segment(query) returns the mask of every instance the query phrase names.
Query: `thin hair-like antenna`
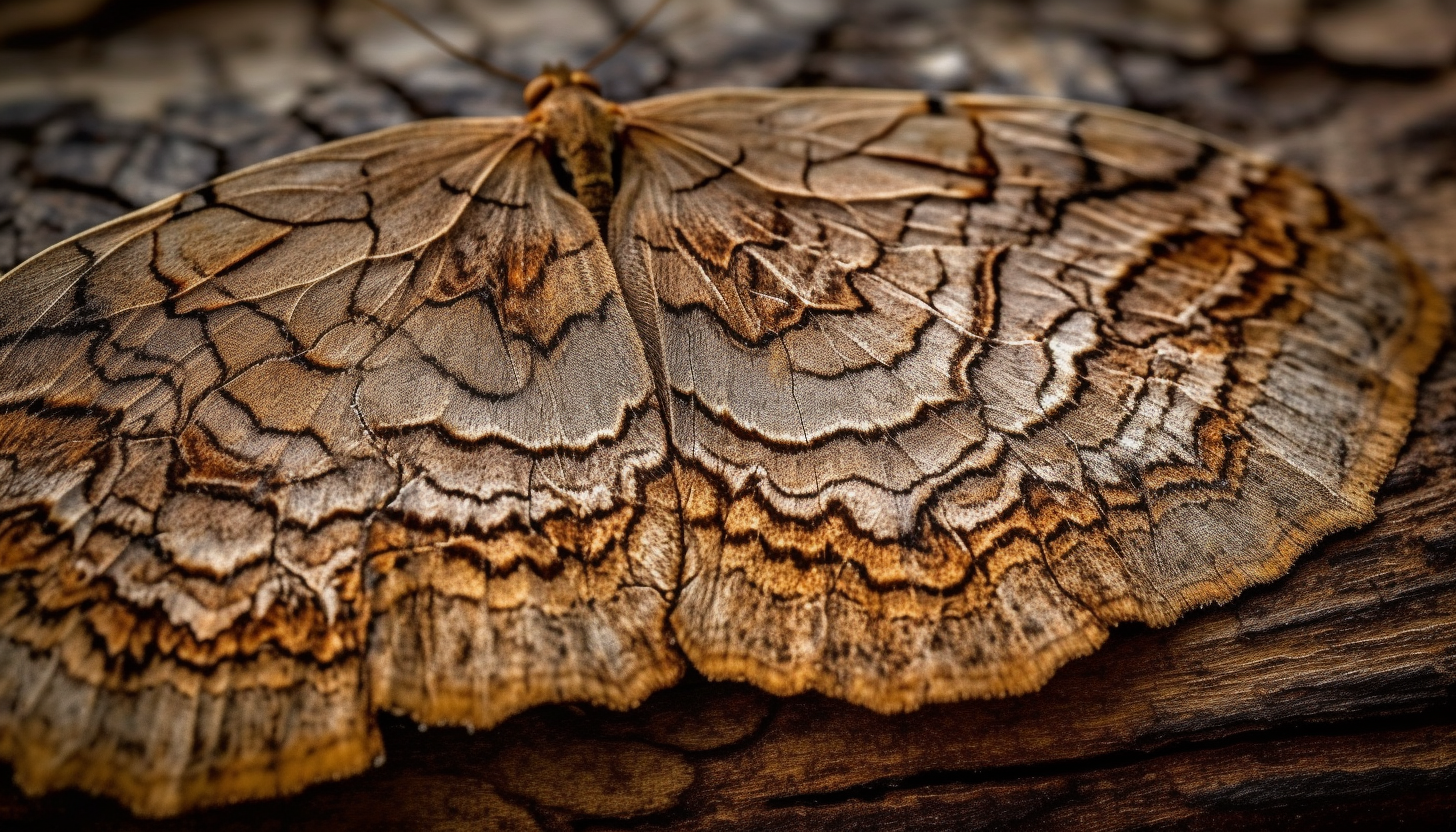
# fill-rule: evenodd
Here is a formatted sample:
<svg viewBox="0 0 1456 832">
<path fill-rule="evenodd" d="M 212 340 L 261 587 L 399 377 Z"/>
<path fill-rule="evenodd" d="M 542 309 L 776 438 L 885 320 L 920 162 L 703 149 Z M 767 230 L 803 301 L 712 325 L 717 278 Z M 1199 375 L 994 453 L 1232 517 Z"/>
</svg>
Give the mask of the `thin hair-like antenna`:
<svg viewBox="0 0 1456 832">
<path fill-rule="evenodd" d="M 659 0 L 656 4 L 618 37 L 615 41 L 601 51 L 581 67 L 581 71 L 589 72 L 611 57 L 627 43 L 640 33 L 653 18 L 671 0 Z"/>
<path fill-rule="evenodd" d="M 369 0 L 374 4 L 426 38 L 449 55 L 474 66 L 492 75 L 525 87 L 529 84 L 529 80 L 513 72 L 496 66 L 482 59 L 468 53 L 452 45 L 406 13 L 386 0 Z"/>
</svg>

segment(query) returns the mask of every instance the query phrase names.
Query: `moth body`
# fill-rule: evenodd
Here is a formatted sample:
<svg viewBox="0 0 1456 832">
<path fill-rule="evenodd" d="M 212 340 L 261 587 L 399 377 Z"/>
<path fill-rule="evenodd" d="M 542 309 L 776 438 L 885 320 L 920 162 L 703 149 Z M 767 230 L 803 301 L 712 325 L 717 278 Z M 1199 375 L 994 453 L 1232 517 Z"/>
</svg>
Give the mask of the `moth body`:
<svg viewBox="0 0 1456 832">
<path fill-rule="evenodd" d="M 526 90 L 526 101 L 533 109 L 526 119 L 537 126 L 540 138 L 546 146 L 563 185 L 585 206 L 603 230 L 616 190 L 614 167 L 615 134 L 618 124 L 618 107 L 601 97 L 598 84 L 589 74 L 560 67 L 549 67 Z"/>
<path fill-rule="evenodd" d="M 678 680 L 686 667 L 786 695 L 814 690 L 889 713 L 937 702 L 1028 693 L 1127 620 L 1159 625 L 1278 576 L 1324 535 L 1366 521 L 1412 419 L 1417 381 L 1442 339 L 1446 307 L 1418 267 L 1354 208 L 1309 178 L 1203 133 L 1139 113 L 1067 101 L 912 91 L 714 89 L 611 104 L 588 74 L 556 65 L 526 86 L 526 117 L 432 119 L 332 142 L 230 174 L 59 243 L 0 278 L 0 751 L 30 793 L 73 786 L 116 797 L 146 816 L 277 794 L 367 769 L 383 750 L 375 712 L 404 712 L 423 724 L 490 726 L 535 704 L 578 701 L 625 709 Z"/>
</svg>

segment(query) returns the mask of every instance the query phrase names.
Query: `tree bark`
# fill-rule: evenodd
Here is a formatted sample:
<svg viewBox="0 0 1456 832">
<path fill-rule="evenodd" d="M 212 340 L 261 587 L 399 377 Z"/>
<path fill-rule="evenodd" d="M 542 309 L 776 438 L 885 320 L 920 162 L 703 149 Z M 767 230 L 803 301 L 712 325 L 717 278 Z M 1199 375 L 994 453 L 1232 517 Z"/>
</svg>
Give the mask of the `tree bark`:
<svg viewBox="0 0 1456 832">
<path fill-rule="evenodd" d="M 533 709 L 490 731 L 420 730 L 403 718 L 383 718 L 388 763 L 359 777 L 311 788 L 296 797 L 210 810 L 159 824 L 135 821 L 113 802 L 72 792 L 28 800 L 0 773 L 0 823 L 10 828 L 349 829 L 450 827 L 504 829 L 928 828 L 1341 827 L 1360 822 L 1424 825 L 1456 816 L 1456 351 L 1448 344 L 1425 379 L 1412 436 L 1379 498 L 1376 522 L 1323 543 L 1282 579 L 1160 630 L 1122 625 L 1098 653 L 1068 665 L 1038 694 L 885 716 L 813 695 L 780 700 L 749 687 L 690 678 L 627 714 L 565 706 Z M 803 3 L 789 0 L 683 0 L 600 73 L 608 94 L 621 99 L 717 84 L 924 87 L 1061 95 L 1138 107 L 1206 128 L 1298 165 L 1355 199 L 1425 266 L 1449 298 L 1456 287 L 1456 3 L 1442 0 L 1269 1 L 1086 0 Z M 125 3 L 73 3 L 74 15 L 0 15 L 0 270 L 67 236 L 214 175 L 309 144 L 424 116 L 519 112 L 518 92 L 444 57 L 360 3 L 231 1 Z M 444 1 L 411 5 L 444 33 L 529 75 L 546 58 L 581 62 L 645 3 L 581 0 L 501 4 Z"/>
</svg>

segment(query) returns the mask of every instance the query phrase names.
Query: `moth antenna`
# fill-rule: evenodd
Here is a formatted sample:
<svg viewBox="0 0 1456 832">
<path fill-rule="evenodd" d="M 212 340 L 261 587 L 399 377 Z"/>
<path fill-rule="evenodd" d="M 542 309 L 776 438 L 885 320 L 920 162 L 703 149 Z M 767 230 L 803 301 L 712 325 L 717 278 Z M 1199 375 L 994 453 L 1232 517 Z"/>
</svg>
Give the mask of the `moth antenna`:
<svg viewBox="0 0 1456 832">
<path fill-rule="evenodd" d="M 611 57 L 631 40 L 639 34 L 661 9 L 667 5 L 670 0 L 659 0 L 656 4 L 639 18 L 633 25 L 619 35 L 617 39 L 599 52 L 580 69 L 584 72 L 589 72 Z"/>
<path fill-rule="evenodd" d="M 472 65 L 489 74 L 524 87 L 529 84 L 529 79 L 497 66 L 457 48 L 402 10 L 386 0 L 369 0 L 375 5 L 423 36 L 445 52 L 455 58 Z"/>
</svg>

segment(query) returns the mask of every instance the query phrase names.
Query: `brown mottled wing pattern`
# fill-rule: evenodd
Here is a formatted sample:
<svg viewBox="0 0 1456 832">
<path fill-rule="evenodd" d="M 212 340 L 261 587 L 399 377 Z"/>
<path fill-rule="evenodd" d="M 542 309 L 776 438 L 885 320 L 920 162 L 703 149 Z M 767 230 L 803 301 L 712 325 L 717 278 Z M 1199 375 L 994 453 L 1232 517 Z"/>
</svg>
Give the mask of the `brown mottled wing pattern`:
<svg viewBox="0 0 1456 832">
<path fill-rule="evenodd" d="M 1164 120 L 1065 102 L 851 91 L 709 91 L 652 99 L 625 107 L 624 180 L 611 227 L 612 253 L 628 293 L 655 301 L 645 333 L 647 354 L 658 357 L 684 515 L 685 574 L 672 625 L 688 658 L 709 677 L 745 679 L 782 694 L 814 689 L 883 710 L 1035 689 L 1067 659 L 1094 650 L 1115 621 L 1170 622 L 1190 607 L 1223 600 L 1282 573 L 1321 535 L 1372 518 L 1373 492 L 1391 465 L 1412 414 L 1416 377 L 1430 360 L 1446 313 L 1417 269 L 1346 203 L 1299 175 Z"/>
<path fill-rule="evenodd" d="M 677 501 L 651 376 L 592 217 L 556 185 L 544 156 L 519 119 L 422 122 L 306 151 L 232 175 L 62 243 L 9 273 L 0 286 L 0 708 L 0 751 L 29 790 L 75 785 L 116 795 L 143 814 L 287 791 L 364 767 L 381 752 L 372 712 L 391 707 L 430 722 L 490 724 L 536 702 L 578 699 L 625 707 L 678 677 L 681 662 L 667 644 L 668 599 L 680 568 Z"/>
<path fill-rule="evenodd" d="M 1116 621 L 1161 623 L 1279 575 L 1321 535 L 1363 521 L 1410 422 L 1417 376 L 1432 356 L 1446 310 L 1419 271 L 1348 204 L 1297 174 L 1164 120 L 1071 103 L 906 93 L 727 90 L 670 96 L 597 112 L 620 118 L 620 181 L 603 242 L 594 216 L 557 182 L 539 118 L 422 122 L 316 148 L 218 180 L 60 244 L 0 279 L 0 752 L 30 791 L 73 785 L 115 795 L 147 815 L 285 791 L 365 767 L 380 751 L 372 712 L 392 708 L 426 722 L 489 725 L 537 702 L 578 700 L 625 708 L 679 677 L 682 652 L 709 677 L 746 679 L 780 694 L 815 689 L 881 710 L 1036 689 L 1062 662 L 1095 649 Z"/>
</svg>

